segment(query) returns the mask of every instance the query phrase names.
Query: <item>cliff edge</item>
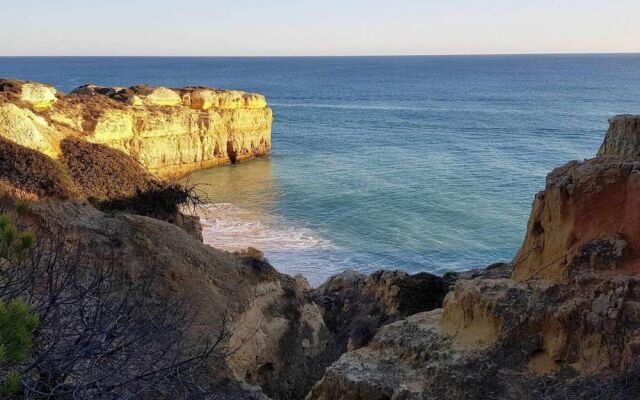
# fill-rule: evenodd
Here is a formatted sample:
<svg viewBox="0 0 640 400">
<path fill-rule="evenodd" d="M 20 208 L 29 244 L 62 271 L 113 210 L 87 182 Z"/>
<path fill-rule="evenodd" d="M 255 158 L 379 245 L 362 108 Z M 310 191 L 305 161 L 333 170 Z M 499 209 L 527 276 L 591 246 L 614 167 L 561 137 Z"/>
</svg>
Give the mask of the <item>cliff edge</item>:
<svg viewBox="0 0 640 400">
<path fill-rule="evenodd" d="M 110 88 L 91 85 L 82 86 L 65 95 L 50 85 L 24 81 L 0 79 L 0 137 L 55 158 L 61 154 L 61 142 L 72 137 L 121 151 L 138 161 L 151 172 L 162 178 L 184 175 L 190 171 L 227 163 L 232 163 L 269 154 L 271 146 L 272 112 L 262 95 L 237 91 L 218 90 L 205 87 L 190 87 L 174 89 L 141 85 L 127 88 L 117 87 Z"/>
</svg>

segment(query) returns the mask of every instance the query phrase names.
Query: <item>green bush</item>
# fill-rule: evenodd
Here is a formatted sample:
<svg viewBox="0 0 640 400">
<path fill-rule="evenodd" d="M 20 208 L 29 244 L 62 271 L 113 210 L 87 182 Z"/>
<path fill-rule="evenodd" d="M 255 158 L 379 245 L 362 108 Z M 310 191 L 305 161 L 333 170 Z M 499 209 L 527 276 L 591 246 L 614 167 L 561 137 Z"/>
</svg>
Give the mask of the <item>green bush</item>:
<svg viewBox="0 0 640 400">
<path fill-rule="evenodd" d="M 10 217 L 6 214 L 2 214 L 0 217 L 0 257 L 9 258 L 16 256 L 20 257 L 35 245 L 36 239 L 34 234 L 30 232 L 19 232 L 15 225 L 12 222 Z"/>
<path fill-rule="evenodd" d="M 38 316 L 30 312 L 27 304 L 21 299 L 15 298 L 10 300 L 0 299 L 0 369 L 7 372 L 0 376 L 0 397 L 5 398 L 11 397 L 21 390 L 21 376 L 14 368 L 29 358 L 33 343 L 34 333 L 39 324 Z M 0 256 L 5 262 L 10 264 L 21 257 L 35 245 L 35 236 L 29 232 L 20 232 L 12 222 L 8 215 L 2 214 L 0 218 Z M 5 283 L 0 280 L 0 284 Z"/>
<path fill-rule="evenodd" d="M 0 397 L 5 398 L 9 398 L 13 396 L 19 392 L 21 387 L 21 379 L 20 374 L 15 371 L 10 371 L 4 379 L 0 384 Z"/>
<path fill-rule="evenodd" d="M 28 358 L 32 345 L 32 335 L 38 325 L 38 317 L 30 313 L 26 304 L 21 299 L 15 299 L 7 303 L 0 301 L 0 362 L 12 364 L 23 362 Z"/>
<path fill-rule="evenodd" d="M 30 204 L 25 201 L 20 200 L 16 201 L 15 207 L 16 213 L 20 216 L 22 216 L 26 214 L 29 210 L 29 205 Z"/>
</svg>

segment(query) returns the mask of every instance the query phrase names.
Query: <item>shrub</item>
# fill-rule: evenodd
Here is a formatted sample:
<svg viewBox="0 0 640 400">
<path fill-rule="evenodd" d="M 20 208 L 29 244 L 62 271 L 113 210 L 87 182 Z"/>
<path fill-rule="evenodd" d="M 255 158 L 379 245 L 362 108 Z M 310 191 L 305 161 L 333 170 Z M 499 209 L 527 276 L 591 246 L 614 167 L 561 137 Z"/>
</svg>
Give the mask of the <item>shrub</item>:
<svg viewBox="0 0 640 400">
<path fill-rule="evenodd" d="M 15 204 L 15 210 L 18 215 L 21 216 L 25 215 L 29 210 L 29 205 L 28 203 L 24 201 L 18 200 Z"/>
<path fill-rule="evenodd" d="M 0 362 L 12 364 L 19 363 L 27 359 L 32 346 L 32 335 L 38 325 L 38 317 L 30 312 L 23 300 L 19 299 L 15 299 L 6 304 L 0 299 Z"/>
<path fill-rule="evenodd" d="M 0 214 L 0 257 L 6 258 L 23 256 L 22 255 L 35 245 L 35 235 L 30 232 L 18 232 L 18 230 L 7 214 Z"/>
<path fill-rule="evenodd" d="M 8 182 L 14 187 L 39 196 L 54 196 L 64 198 L 77 197 L 80 193 L 75 183 L 71 180 L 64 167 L 57 161 L 40 152 L 17 144 L 4 139 L 0 139 L 0 180 Z"/>
<path fill-rule="evenodd" d="M 62 158 L 71 178 L 88 198 L 98 202 L 116 199 L 133 197 L 139 192 L 143 192 L 161 186 L 161 182 L 146 170 L 146 168 L 130 156 L 122 152 L 100 144 L 91 143 L 80 139 L 70 138 L 61 141 Z"/>
<path fill-rule="evenodd" d="M 4 379 L 0 384 L 0 397 L 9 398 L 13 396 L 19 392 L 21 388 L 21 378 L 19 373 L 15 371 L 10 371 L 4 378 Z"/>
<path fill-rule="evenodd" d="M 22 231 L 7 214 L 0 214 L 0 328 L 0 397 L 45 398 L 111 399 L 118 398 L 185 398 L 215 391 L 210 378 L 209 365 L 220 365 L 220 360 L 213 358 L 216 347 L 228 336 L 223 327 L 215 336 L 208 333 L 203 337 L 186 336 L 196 312 L 187 308 L 181 300 L 165 289 L 153 270 L 133 274 L 121 269 L 118 262 L 84 263 L 78 249 L 73 247 L 63 232 L 44 227 L 36 236 Z"/>
<path fill-rule="evenodd" d="M 193 187 L 163 181 L 157 178 L 131 156 L 107 146 L 88 142 L 77 138 L 66 138 L 61 143 L 62 154 L 59 161 L 39 152 L 0 138 L 0 181 L 8 182 L 12 187 L 43 197 L 74 198 L 86 197 L 95 205 L 104 210 L 123 210 L 164 219 L 167 215 L 176 211 L 179 205 L 193 205 L 201 203 Z M 19 216 L 28 212 L 28 204 L 18 202 L 14 209 Z M 6 235 L 12 235 L 10 227 Z"/>
<path fill-rule="evenodd" d="M 61 144 L 64 162 L 71 177 L 81 189 L 84 194 L 97 206 L 103 210 L 122 210 L 163 219 L 169 214 L 175 212 L 180 204 L 195 204 L 200 202 L 193 187 L 186 186 L 162 181 L 147 171 L 145 167 L 130 156 L 122 152 L 103 145 L 91 143 L 78 139 L 64 139 Z"/>
</svg>

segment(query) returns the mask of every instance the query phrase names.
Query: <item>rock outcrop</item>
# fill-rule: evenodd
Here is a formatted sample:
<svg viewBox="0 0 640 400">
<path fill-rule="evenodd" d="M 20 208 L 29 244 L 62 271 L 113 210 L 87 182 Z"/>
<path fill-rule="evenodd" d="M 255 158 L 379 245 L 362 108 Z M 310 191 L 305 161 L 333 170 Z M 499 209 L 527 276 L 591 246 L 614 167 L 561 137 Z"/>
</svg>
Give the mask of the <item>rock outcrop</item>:
<svg viewBox="0 0 640 400">
<path fill-rule="evenodd" d="M 136 86 L 129 88 L 105 88 L 92 85 L 83 86 L 66 95 L 47 85 L 31 82 L 2 79 L 0 83 L 0 137 L 56 158 L 61 154 L 61 141 L 74 138 L 106 146 L 123 152 L 141 163 L 151 172 L 163 178 L 182 175 L 194 170 L 226 163 L 232 163 L 268 154 L 271 146 L 271 133 L 272 113 L 262 95 L 233 91 L 226 91 L 200 87 L 173 89 L 161 87 Z"/>
<path fill-rule="evenodd" d="M 618 156 L 634 158 L 640 157 L 640 115 L 620 115 L 609 119 L 610 126 L 603 143 L 598 153 L 598 156 Z"/>
<path fill-rule="evenodd" d="M 637 117 L 621 116 L 611 119 L 611 127 L 598 157 L 582 162 L 571 162 L 549 174 L 545 190 L 536 196 L 523 245 L 511 264 L 495 266 L 483 273 L 463 274 L 445 299 L 443 309 L 417 314 L 381 328 L 368 346 L 345 354 L 327 370 L 324 378 L 312 390 L 307 399 L 429 399 L 442 398 L 487 399 L 589 398 L 597 395 L 603 398 L 637 398 L 640 393 L 638 382 L 640 371 L 640 273 L 638 259 L 640 248 L 639 180 L 640 154 Z"/>
<path fill-rule="evenodd" d="M 332 354 L 338 356 L 346 351 L 351 351 L 366 345 L 381 326 L 416 313 L 441 307 L 443 299 L 449 288 L 449 283 L 443 278 L 427 273 L 420 273 L 411 275 L 401 271 L 379 271 L 368 275 L 349 270 L 330 278 L 320 286 L 311 290 L 311 298 L 320 308 L 333 340 Z"/>
<path fill-rule="evenodd" d="M 0 79 L 0 92 L 7 92 L 14 93 L 20 101 L 28 104 L 37 109 L 49 109 L 58 99 L 59 92 L 53 87 L 49 85 L 38 83 L 4 79 Z"/>
<path fill-rule="evenodd" d="M 29 226 L 41 226 L 52 232 L 61 232 L 69 246 L 76 248 L 88 264 L 108 261 L 134 275 L 152 272 L 158 275 L 164 288 L 184 299 L 195 317 L 189 333 L 198 336 L 215 336 L 226 331 L 224 343 L 225 365 L 229 376 L 239 382 L 263 386 L 272 380 L 279 381 L 297 375 L 299 370 L 315 363 L 315 357 L 325 349 L 329 337 L 318 307 L 312 302 L 304 289 L 294 278 L 279 273 L 258 254 L 233 254 L 218 250 L 204 244 L 180 228 L 157 219 L 124 213 L 104 213 L 89 205 L 73 201 L 49 200 L 32 203 L 30 209 Z"/>
<path fill-rule="evenodd" d="M 640 271 L 640 207 L 640 116 L 622 115 L 610 119 L 610 127 L 596 158 L 580 162 L 573 161 L 552 171 L 547 177 L 545 190 L 536 195 L 524 242 L 515 258 L 514 279 L 522 281 L 534 278 L 543 278 L 558 282 L 570 279 L 578 267 L 584 268 L 585 262 L 593 269 L 624 271 L 631 273 Z M 587 255 L 592 255 L 593 259 L 586 260 Z"/>
</svg>

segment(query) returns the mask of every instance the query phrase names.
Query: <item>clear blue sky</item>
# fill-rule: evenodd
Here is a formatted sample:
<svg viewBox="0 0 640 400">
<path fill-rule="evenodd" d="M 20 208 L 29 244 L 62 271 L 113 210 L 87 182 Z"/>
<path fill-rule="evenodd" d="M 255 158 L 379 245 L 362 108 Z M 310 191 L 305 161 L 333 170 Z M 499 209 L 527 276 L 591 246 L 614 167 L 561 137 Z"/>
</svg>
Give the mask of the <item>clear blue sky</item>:
<svg viewBox="0 0 640 400">
<path fill-rule="evenodd" d="M 0 55 L 357 55 L 380 54 L 466 54 L 588 52 L 640 52 L 640 0 L 340 0 L 187 0 L 3 0 L 0 28 Z"/>
</svg>

